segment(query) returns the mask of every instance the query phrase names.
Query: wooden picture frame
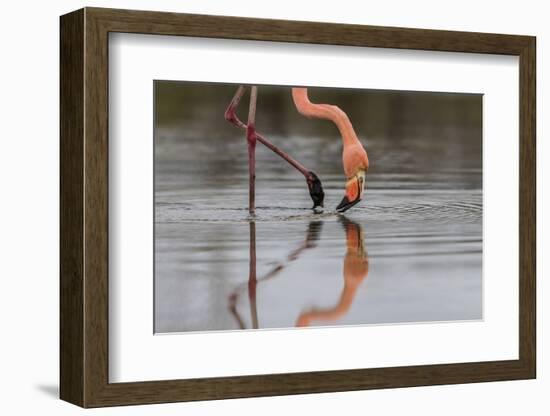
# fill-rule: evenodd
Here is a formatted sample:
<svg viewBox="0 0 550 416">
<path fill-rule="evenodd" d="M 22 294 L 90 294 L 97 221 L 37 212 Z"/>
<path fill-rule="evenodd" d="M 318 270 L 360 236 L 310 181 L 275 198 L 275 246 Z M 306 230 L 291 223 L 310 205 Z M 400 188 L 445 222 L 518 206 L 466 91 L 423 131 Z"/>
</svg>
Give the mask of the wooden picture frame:
<svg viewBox="0 0 550 416">
<path fill-rule="evenodd" d="M 535 84 L 535 37 L 524 36 L 305 22 L 93 8 L 86 8 L 62 16 L 60 20 L 61 109 L 60 227 L 60 395 L 62 399 L 83 407 L 91 407 L 342 391 L 536 378 L 535 275 L 536 253 Z M 108 36 L 110 32 L 305 43 L 509 55 L 519 56 L 520 146 L 519 232 L 519 360 L 514 360 L 297 373 L 122 383 L 109 383 L 108 374 L 108 115 Z"/>
</svg>

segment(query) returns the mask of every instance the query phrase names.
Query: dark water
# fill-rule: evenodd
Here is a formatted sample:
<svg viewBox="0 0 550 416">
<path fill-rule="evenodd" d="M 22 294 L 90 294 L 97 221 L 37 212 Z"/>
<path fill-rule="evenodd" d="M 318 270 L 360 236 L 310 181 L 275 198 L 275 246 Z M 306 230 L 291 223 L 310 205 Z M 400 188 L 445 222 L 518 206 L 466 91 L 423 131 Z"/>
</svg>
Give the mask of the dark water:
<svg viewBox="0 0 550 416">
<path fill-rule="evenodd" d="M 315 214 L 308 208 L 312 206 L 303 177 L 259 143 L 257 150 L 257 212 L 252 220 L 247 211 L 248 170 L 245 134 L 223 121 L 223 112 L 236 87 L 156 82 L 155 177 L 155 332 L 173 332 L 331 325 L 349 325 L 482 319 L 482 282 L 481 95 L 411 93 L 310 89 L 311 100 L 337 104 L 348 113 L 369 154 L 370 163 L 365 200 L 342 216 L 332 211 L 343 196 L 344 178 L 341 163 L 341 140 L 330 122 L 305 119 L 296 114 L 287 88 L 259 87 L 258 130 L 320 176 L 326 193 L 324 213 Z"/>
</svg>

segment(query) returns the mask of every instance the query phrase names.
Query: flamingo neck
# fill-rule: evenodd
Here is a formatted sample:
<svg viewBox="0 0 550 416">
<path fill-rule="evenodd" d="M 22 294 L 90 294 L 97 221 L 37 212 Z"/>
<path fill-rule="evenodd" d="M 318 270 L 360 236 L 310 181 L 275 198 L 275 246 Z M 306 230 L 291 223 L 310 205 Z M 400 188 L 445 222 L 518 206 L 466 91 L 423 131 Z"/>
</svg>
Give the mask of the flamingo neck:
<svg viewBox="0 0 550 416">
<path fill-rule="evenodd" d="M 307 88 L 292 88 L 292 94 L 295 106 L 300 113 L 306 117 L 310 117 L 329 120 L 333 122 L 337 127 L 341 135 L 344 146 L 359 143 L 359 141 L 351 123 L 346 113 L 336 106 L 327 104 L 316 104 L 311 102 L 308 97 Z"/>
</svg>

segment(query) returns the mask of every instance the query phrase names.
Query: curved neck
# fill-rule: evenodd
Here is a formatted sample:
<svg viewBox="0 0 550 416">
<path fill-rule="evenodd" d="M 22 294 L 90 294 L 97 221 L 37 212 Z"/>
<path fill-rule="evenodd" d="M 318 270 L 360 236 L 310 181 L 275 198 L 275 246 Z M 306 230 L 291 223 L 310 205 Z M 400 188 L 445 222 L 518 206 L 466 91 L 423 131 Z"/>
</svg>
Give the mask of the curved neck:
<svg viewBox="0 0 550 416">
<path fill-rule="evenodd" d="M 352 125 L 346 113 L 336 106 L 327 104 L 316 104 L 311 102 L 308 97 L 307 88 L 292 88 L 292 94 L 295 106 L 300 113 L 304 116 L 329 120 L 335 124 L 339 130 L 343 141 L 344 146 L 359 142 Z"/>
</svg>

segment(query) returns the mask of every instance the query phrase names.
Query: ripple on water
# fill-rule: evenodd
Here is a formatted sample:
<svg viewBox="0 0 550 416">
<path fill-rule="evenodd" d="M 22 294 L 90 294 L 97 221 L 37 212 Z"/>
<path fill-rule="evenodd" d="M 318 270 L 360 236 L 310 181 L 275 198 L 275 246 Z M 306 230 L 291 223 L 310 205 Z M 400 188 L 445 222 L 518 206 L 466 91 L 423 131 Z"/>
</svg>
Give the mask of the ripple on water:
<svg viewBox="0 0 550 416">
<path fill-rule="evenodd" d="M 434 224 L 439 223 L 477 223 L 481 221 L 482 213 L 482 195 L 479 191 L 412 193 L 408 194 L 387 192 L 373 192 L 359 205 L 345 213 L 357 220 L 381 221 L 426 222 Z M 247 222 L 251 220 L 272 222 L 283 221 L 302 221 L 326 219 L 335 217 L 339 214 L 332 209 L 325 209 L 318 214 L 309 208 L 308 202 L 302 206 L 292 203 L 281 205 L 278 201 L 286 199 L 281 195 L 276 195 L 270 205 L 257 205 L 255 215 L 250 215 L 247 208 L 243 205 L 238 206 L 239 200 L 220 197 L 220 201 L 228 201 L 227 205 L 215 204 L 206 204 L 200 199 L 187 202 L 157 202 L 155 206 L 155 217 L 157 223 L 201 222 Z M 329 206 L 329 202 L 324 205 Z"/>
</svg>

